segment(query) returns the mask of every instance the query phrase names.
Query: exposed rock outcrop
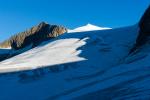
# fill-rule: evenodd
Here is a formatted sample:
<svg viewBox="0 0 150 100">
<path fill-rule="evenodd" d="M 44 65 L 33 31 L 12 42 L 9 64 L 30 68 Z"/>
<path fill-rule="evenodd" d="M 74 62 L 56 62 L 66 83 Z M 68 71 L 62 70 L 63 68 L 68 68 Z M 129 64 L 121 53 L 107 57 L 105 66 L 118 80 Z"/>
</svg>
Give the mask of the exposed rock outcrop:
<svg viewBox="0 0 150 100">
<path fill-rule="evenodd" d="M 21 49 L 29 45 L 33 45 L 33 47 L 37 46 L 38 45 L 42 42 L 46 40 L 48 40 L 56 37 L 60 35 L 65 33 L 67 30 L 67 29 L 61 26 L 54 25 L 50 25 L 44 22 L 43 22 L 38 25 L 24 32 L 22 32 L 13 36 L 9 39 L 0 44 L 0 47 L 5 47 L 3 48 L 11 47 L 11 48 L 16 50 Z"/>
<path fill-rule="evenodd" d="M 147 10 L 146 10 L 139 23 L 139 28 L 140 28 L 138 37 L 137 37 L 135 46 L 132 48 L 131 52 L 135 51 L 135 50 L 144 45 L 145 45 L 145 44 L 150 42 L 150 5 Z"/>
</svg>

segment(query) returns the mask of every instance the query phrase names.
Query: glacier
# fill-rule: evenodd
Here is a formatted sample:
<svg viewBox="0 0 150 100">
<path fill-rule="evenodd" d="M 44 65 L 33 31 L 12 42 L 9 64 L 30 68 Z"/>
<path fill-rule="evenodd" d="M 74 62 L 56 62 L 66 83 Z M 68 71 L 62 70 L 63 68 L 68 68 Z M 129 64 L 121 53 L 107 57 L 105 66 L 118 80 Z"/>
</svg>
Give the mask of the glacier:
<svg viewBox="0 0 150 100">
<path fill-rule="evenodd" d="M 150 100 L 150 85 L 149 87 L 150 79 L 150 62 L 149 64 L 150 54 L 148 48 L 139 52 L 139 53 L 133 55 L 129 55 L 129 51 L 133 46 L 136 40 L 139 30 L 137 25 L 131 26 L 113 29 L 98 29 L 84 30 L 76 31 L 76 29 L 73 31 L 60 36 L 52 40 L 44 42 L 38 46 L 34 48 L 16 56 L 6 60 L 0 62 L 0 90 L 0 100 L 105 100 L 109 99 L 113 100 L 138 100 L 136 99 L 145 100 Z"/>
</svg>

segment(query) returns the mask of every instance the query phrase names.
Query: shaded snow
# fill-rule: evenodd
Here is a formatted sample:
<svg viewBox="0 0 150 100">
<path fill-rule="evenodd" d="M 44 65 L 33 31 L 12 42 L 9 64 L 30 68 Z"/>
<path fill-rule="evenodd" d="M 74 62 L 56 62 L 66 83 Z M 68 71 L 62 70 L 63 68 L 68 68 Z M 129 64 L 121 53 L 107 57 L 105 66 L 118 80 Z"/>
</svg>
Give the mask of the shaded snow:
<svg viewBox="0 0 150 100">
<path fill-rule="evenodd" d="M 11 48 L 0 48 L 0 54 L 7 54 L 11 52 L 12 51 Z"/>
</svg>

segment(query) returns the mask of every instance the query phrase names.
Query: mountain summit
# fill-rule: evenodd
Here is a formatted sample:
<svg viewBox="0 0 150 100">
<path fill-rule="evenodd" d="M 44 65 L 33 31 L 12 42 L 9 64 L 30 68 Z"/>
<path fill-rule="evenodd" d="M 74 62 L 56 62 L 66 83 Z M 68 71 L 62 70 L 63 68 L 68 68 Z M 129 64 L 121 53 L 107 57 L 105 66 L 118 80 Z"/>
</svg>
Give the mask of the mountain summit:
<svg viewBox="0 0 150 100">
<path fill-rule="evenodd" d="M 69 34 L 70 33 L 75 32 L 81 32 L 88 31 L 101 30 L 111 29 L 112 28 L 105 27 L 101 27 L 93 25 L 89 23 L 87 25 L 76 28 L 72 30 L 68 29 Z"/>
<path fill-rule="evenodd" d="M 65 33 L 66 32 L 67 32 L 66 28 L 65 28 L 61 26 L 55 25 L 51 25 L 45 22 L 41 22 L 39 25 L 35 26 L 28 30 L 17 34 L 11 37 L 7 40 L 1 43 L 0 46 L 1 47 L 6 48 L 10 47 L 15 50 L 21 49 L 26 47 L 27 46 L 32 45 L 34 47 L 41 43 L 42 42 L 46 40 L 48 40 L 52 38 L 54 38 L 60 35 Z"/>
</svg>

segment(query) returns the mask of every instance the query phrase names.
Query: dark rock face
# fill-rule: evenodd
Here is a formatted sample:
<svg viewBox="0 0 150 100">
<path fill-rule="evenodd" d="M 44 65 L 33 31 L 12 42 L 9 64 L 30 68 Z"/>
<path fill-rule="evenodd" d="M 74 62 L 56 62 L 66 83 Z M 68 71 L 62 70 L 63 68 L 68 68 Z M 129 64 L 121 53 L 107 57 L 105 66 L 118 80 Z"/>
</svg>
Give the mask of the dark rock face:
<svg viewBox="0 0 150 100">
<path fill-rule="evenodd" d="M 11 48 L 16 50 L 21 49 L 29 45 L 33 45 L 33 47 L 37 46 L 38 45 L 42 42 L 46 40 L 48 40 L 56 37 L 60 35 L 65 33 L 67 30 L 67 29 L 61 26 L 54 25 L 50 25 L 44 22 L 41 23 L 37 26 L 31 28 L 31 29 L 26 31 L 13 36 L 9 39 L 0 44 L 0 47 L 13 47 Z"/>
<path fill-rule="evenodd" d="M 149 7 L 146 11 L 141 19 L 139 24 L 140 30 L 139 35 L 136 42 L 137 42 L 137 46 L 138 44 L 139 46 L 145 44 L 143 43 L 147 42 L 150 35 L 150 5 Z"/>
<path fill-rule="evenodd" d="M 135 50 L 148 42 L 150 42 L 150 5 L 142 17 L 139 23 L 139 28 L 140 28 L 138 37 L 137 38 L 136 43 L 134 47 L 131 51 L 131 52 Z"/>
</svg>

